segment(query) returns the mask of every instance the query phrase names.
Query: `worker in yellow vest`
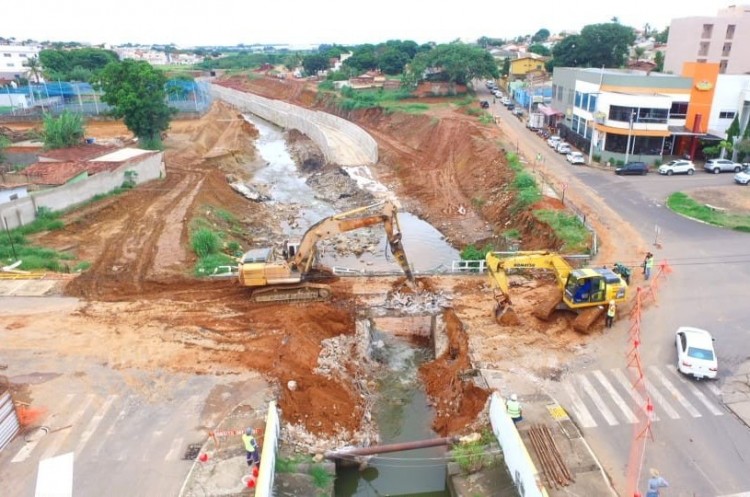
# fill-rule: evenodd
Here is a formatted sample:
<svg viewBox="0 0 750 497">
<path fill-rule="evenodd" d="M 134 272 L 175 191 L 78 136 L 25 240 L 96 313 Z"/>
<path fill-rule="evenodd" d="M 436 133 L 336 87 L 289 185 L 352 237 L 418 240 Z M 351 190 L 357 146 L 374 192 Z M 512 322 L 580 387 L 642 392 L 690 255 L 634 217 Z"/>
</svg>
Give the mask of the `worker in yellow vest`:
<svg viewBox="0 0 750 497">
<path fill-rule="evenodd" d="M 611 328 L 613 324 L 616 314 L 616 305 L 615 300 L 610 300 L 607 310 L 606 317 L 606 327 Z"/>
<path fill-rule="evenodd" d="M 515 424 L 523 420 L 522 415 L 522 409 L 519 401 L 516 394 L 514 392 L 506 402 L 506 407 L 508 415 L 509 415 Z"/>
<path fill-rule="evenodd" d="M 246 432 L 242 435 L 242 439 L 246 453 L 246 458 L 248 466 L 259 465 L 260 455 L 257 442 L 253 434 L 253 428 L 247 428 Z"/>
</svg>

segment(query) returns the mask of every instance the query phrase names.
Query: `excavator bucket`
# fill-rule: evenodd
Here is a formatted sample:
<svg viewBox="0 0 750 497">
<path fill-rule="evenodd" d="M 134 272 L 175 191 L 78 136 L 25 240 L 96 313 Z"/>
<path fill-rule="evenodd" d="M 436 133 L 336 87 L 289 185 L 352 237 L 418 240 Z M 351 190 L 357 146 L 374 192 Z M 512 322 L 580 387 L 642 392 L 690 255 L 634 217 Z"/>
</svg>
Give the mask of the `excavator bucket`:
<svg viewBox="0 0 750 497">
<path fill-rule="evenodd" d="M 401 233 L 397 233 L 389 240 L 389 244 L 391 252 L 404 272 L 405 275 L 412 288 L 416 287 L 416 282 L 408 262 L 402 241 Z"/>
<path fill-rule="evenodd" d="M 512 306 L 510 300 L 501 295 L 496 296 L 496 304 L 494 312 L 496 323 L 502 326 L 514 326 L 520 324 L 520 320 L 517 315 Z"/>
</svg>

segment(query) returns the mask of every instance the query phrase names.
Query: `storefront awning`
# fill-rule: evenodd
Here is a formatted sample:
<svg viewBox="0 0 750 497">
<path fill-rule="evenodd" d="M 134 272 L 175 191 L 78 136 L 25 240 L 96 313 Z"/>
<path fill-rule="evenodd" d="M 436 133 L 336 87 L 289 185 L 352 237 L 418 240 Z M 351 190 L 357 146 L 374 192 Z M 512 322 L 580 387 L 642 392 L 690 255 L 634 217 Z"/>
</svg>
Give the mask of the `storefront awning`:
<svg viewBox="0 0 750 497">
<path fill-rule="evenodd" d="M 597 131 L 604 132 L 610 134 L 638 136 L 641 137 L 647 136 L 652 137 L 667 137 L 673 134 L 668 130 L 645 130 L 637 129 L 619 128 L 596 123 L 593 125 Z"/>
<path fill-rule="evenodd" d="M 559 112 L 552 108 L 542 104 L 540 104 L 537 108 L 539 112 L 543 113 L 546 116 L 563 115 L 563 113 Z"/>
</svg>

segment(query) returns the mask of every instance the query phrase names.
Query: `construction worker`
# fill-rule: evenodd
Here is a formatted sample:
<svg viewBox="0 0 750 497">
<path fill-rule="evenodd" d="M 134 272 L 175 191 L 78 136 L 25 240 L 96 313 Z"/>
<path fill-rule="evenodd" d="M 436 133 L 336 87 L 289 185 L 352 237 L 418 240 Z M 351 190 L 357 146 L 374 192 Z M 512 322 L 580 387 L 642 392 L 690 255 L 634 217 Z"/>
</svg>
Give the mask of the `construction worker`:
<svg viewBox="0 0 750 497">
<path fill-rule="evenodd" d="M 242 435 L 242 439 L 246 453 L 246 458 L 248 466 L 259 465 L 260 455 L 257 442 L 253 434 L 254 430 L 251 428 L 247 428 L 245 433 Z"/>
<path fill-rule="evenodd" d="M 520 403 L 517 398 L 517 396 L 514 392 L 506 402 L 506 406 L 507 412 L 515 424 L 523 420 L 522 415 L 522 409 Z"/>
<path fill-rule="evenodd" d="M 648 251 L 643 264 L 645 281 L 649 279 L 651 274 L 654 262 L 654 257 L 652 253 Z"/>
<path fill-rule="evenodd" d="M 607 310 L 606 317 L 606 327 L 611 328 L 615 318 L 616 314 L 616 305 L 615 300 L 610 300 Z"/>
</svg>

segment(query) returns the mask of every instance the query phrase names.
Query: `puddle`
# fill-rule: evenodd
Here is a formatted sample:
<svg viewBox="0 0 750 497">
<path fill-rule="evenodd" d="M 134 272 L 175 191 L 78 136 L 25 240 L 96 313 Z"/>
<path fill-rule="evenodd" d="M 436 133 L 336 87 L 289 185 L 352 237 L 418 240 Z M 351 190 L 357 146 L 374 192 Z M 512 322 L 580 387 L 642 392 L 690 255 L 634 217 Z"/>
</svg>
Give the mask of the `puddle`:
<svg viewBox="0 0 750 497">
<path fill-rule="evenodd" d="M 297 218 L 293 224 L 287 224 L 284 228 L 290 238 L 300 238 L 311 225 L 322 219 L 337 213 L 332 206 L 316 198 L 314 190 L 305 183 L 305 178 L 301 176 L 287 148 L 282 129 L 253 115 L 245 115 L 246 119 L 260 131 L 255 145 L 267 165 L 256 172 L 254 182 L 265 185 L 272 202 L 297 206 Z M 459 252 L 448 243 L 440 232 L 430 224 L 407 212 L 400 212 L 398 217 L 403 236 L 403 243 L 408 259 L 414 270 L 419 272 L 451 266 L 452 261 L 460 259 Z M 400 271 L 399 267 L 393 258 L 385 255 L 386 245 L 383 227 L 376 227 L 368 230 L 356 230 L 340 236 L 358 241 L 365 238 L 376 244 L 359 256 L 353 254 L 343 255 L 333 250 L 321 250 L 320 260 L 321 264 L 362 271 Z M 370 191 L 379 198 L 387 198 L 389 189 L 374 179 L 367 167 L 345 168 L 363 189 Z M 369 232 L 377 235 L 366 237 L 362 232 Z"/>
</svg>

